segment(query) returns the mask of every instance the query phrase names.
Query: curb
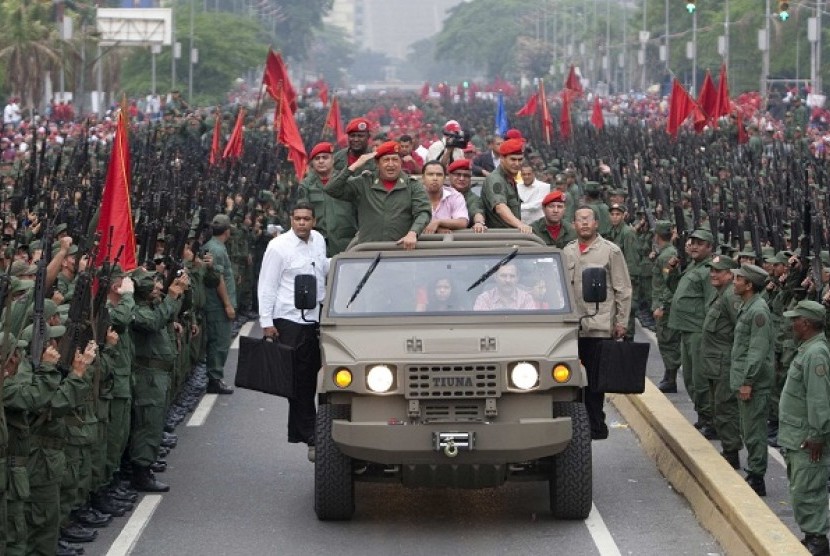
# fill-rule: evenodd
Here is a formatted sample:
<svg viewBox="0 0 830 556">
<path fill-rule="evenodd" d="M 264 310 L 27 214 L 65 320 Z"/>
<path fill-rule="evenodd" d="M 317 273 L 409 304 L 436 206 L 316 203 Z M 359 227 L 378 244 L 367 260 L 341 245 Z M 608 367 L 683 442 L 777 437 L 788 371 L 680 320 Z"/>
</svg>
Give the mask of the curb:
<svg viewBox="0 0 830 556">
<path fill-rule="evenodd" d="M 608 398 L 638 437 L 644 449 L 677 492 L 687 499 L 701 525 L 713 535 L 728 555 L 750 554 L 776 556 L 803 555 L 809 554 L 799 540 L 752 490 L 745 481 L 654 385 L 647 379 L 645 392 L 640 395 L 607 394 Z"/>
</svg>

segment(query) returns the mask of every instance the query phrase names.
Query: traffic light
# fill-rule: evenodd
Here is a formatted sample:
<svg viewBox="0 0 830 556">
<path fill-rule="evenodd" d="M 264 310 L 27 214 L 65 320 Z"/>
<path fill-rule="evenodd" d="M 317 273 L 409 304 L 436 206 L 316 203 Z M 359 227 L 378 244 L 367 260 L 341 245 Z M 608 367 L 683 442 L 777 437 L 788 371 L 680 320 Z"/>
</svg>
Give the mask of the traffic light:
<svg viewBox="0 0 830 556">
<path fill-rule="evenodd" d="M 779 0 L 779 11 L 778 16 L 781 21 L 787 21 L 789 17 L 789 4 L 787 0 Z"/>
<path fill-rule="evenodd" d="M 686 9 L 689 14 L 693 14 L 695 12 L 696 8 L 695 0 L 687 0 L 686 7 Z"/>
</svg>

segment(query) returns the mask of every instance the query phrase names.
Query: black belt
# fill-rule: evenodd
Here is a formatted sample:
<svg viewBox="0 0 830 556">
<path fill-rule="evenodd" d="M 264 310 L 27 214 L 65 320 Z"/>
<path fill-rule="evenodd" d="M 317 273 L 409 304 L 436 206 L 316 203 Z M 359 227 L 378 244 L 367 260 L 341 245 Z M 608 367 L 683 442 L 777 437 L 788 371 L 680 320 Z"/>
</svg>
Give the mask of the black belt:
<svg viewBox="0 0 830 556">
<path fill-rule="evenodd" d="M 8 467 L 26 467 L 28 462 L 28 456 L 19 456 L 13 455 L 8 457 L 7 464 Z"/>
<path fill-rule="evenodd" d="M 142 367 L 167 371 L 172 370 L 174 364 L 170 361 L 141 357 L 135 357 L 134 360 L 135 364 Z"/>
</svg>

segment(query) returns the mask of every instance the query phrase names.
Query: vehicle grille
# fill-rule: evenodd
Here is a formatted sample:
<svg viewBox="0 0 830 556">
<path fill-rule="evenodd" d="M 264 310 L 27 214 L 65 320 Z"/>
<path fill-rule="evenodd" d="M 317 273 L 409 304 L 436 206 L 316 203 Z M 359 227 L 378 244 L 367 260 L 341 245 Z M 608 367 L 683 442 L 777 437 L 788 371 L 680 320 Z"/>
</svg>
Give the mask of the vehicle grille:
<svg viewBox="0 0 830 556">
<path fill-rule="evenodd" d="M 459 422 L 483 422 L 485 414 L 484 411 L 484 400 L 457 401 L 431 400 L 422 402 L 421 409 L 422 409 L 421 418 L 422 423 Z"/>
<path fill-rule="evenodd" d="M 450 398 L 491 398 L 500 396 L 500 383 L 498 366 L 491 364 L 472 364 L 468 365 L 414 365 L 406 367 L 407 387 L 406 397 L 410 399 Z"/>
</svg>

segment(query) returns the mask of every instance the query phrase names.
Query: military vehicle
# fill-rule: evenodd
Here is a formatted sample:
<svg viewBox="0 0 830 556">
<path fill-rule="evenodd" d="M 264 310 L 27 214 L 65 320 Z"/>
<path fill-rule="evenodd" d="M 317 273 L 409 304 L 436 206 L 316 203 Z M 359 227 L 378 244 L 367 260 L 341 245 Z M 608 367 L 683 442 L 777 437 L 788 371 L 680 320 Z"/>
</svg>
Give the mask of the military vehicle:
<svg viewBox="0 0 830 556">
<path fill-rule="evenodd" d="M 535 237 L 511 232 L 463 233 L 422 236 L 414 250 L 406 251 L 392 243 L 369 243 L 356 246 L 333 258 L 320 317 L 320 340 L 324 363 L 318 380 L 319 408 L 317 413 L 314 506 L 320 520 L 348 520 L 355 510 L 355 481 L 396 481 L 411 487 L 481 488 L 498 486 L 511 479 L 548 481 L 551 513 L 560 519 L 586 519 L 592 506 L 592 469 L 590 428 L 581 393 L 588 380 L 578 358 L 577 337 L 580 315 L 575 313 L 574 294 L 560 250 L 546 246 Z M 605 275 L 603 269 L 587 280 L 583 296 L 587 302 L 604 301 Z M 315 308 L 315 286 L 298 290 L 297 307 Z"/>
</svg>

